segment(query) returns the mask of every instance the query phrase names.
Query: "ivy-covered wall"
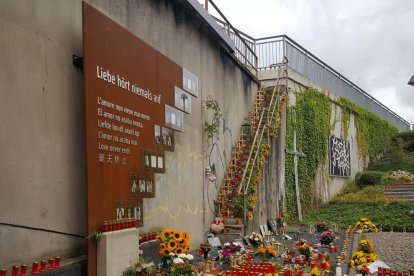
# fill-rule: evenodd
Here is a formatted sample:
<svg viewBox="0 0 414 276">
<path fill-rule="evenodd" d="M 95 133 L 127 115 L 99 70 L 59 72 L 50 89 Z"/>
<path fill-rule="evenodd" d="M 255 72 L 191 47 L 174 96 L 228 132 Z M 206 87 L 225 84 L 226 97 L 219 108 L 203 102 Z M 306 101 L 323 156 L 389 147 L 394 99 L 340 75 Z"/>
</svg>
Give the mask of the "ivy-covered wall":
<svg viewBox="0 0 414 276">
<path fill-rule="evenodd" d="M 297 152 L 306 153 L 306 158 L 298 157 L 298 169 L 300 197 L 302 208 L 302 214 L 305 214 L 314 207 L 318 206 L 322 201 L 333 195 L 329 191 L 334 182 L 342 185 L 346 183 L 346 178 L 339 179 L 329 176 L 328 155 L 328 141 L 330 134 L 350 141 L 353 160 L 374 160 L 382 153 L 389 142 L 392 135 L 398 132 L 396 128 L 380 118 L 350 102 L 349 100 L 342 98 L 335 99 L 313 88 L 308 88 L 301 92 L 294 92 L 292 98 L 296 98 L 296 102 L 288 107 L 287 112 L 286 149 L 294 150 L 294 132 L 296 132 L 296 144 Z M 284 215 L 289 219 L 296 219 L 298 214 L 296 197 L 294 167 L 294 158 L 292 154 L 287 154 L 285 170 L 286 174 L 285 200 Z M 369 164 L 352 164 L 354 172 Z M 321 196 L 321 190 L 326 190 L 327 195 Z"/>
</svg>

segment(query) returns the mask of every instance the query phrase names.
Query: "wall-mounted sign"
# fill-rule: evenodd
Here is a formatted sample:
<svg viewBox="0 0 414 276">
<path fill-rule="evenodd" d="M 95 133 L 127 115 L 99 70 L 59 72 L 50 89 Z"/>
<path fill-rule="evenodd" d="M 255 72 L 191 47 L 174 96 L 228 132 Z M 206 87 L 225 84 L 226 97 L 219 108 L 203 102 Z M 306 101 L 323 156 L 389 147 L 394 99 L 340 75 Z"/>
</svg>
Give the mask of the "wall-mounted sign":
<svg viewBox="0 0 414 276">
<path fill-rule="evenodd" d="M 329 140 L 329 159 L 330 175 L 332 176 L 345 177 L 349 177 L 351 173 L 350 145 L 349 141 L 345 140 L 335 137 L 331 136 Z"/>
<path fill-rule="evenodd" d="M 104 221 L 128 218 L 137 219 L 137 226 L 141 227 L 144 222 L 143 198 L 155 196 L 154 173 L 165 173 L 164 150 L 174 151 L 174 130 L 184 131 L 184 112 L 191 113 L 191 98 L 198 95 L 198 77 L 178 65 L 83 1 L 83 35 L 86 121 L 88 236 L 100 229 Z M 88 241 L 88 275 L 96 275 L 96 243 Z"/>
</svg>

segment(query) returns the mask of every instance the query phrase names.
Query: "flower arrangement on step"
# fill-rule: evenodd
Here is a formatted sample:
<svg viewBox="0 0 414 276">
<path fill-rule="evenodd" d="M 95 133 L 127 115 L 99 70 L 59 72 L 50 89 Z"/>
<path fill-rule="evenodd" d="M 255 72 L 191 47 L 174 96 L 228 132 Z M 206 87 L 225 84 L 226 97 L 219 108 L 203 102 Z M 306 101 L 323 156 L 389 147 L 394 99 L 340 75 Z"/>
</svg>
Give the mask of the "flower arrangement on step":
<svg viewBox="0 0 414 276">
<path fill-rule="evenodd" d="M 252 233 L 249 237 L 248 240 L 251 246 L 256 248 L 262 245 L 263 243 L 263 238 L 259 233 L 253 232 Z"/>
<path fill-rule="evenodd" d="M 350 267 L 355 269 L 360 272 L 366 272 L 368 266 L 374 262 L 378 260 L 378 256 L 374 252 L 374 247 L 372 241 L 368 239 L 363 239 L 359 241 L 358 250 L 353 254 L 349 263 Z"/>
<path fill-rule="evenodd" d="M 322 245 L 323 244 L 328 245 L 334 241 L 336 237 L 332 230 L 326 230 L 321 233 L 320 241 Z"/>
<path fill-rule="evenodd" d="M 254 257 L 261 261 L 267 261 L 275 259 L 278 253 L 276 249 L 269 245 L 265 246 L 262 246 L 257 249 L 254 253 Z"/>
<path fill-rule="evenodd" d="M 156 239 L 160 242 L 159 252 L 163 257 L 162 261 L 164 269 L 170 270 L 174 258 L 183 254 L 187 254 L 191 251 L 191 247 L 189 244 L 190 236 L 188 232 L 183 232 L 176 230 L 168 229 L 164 229 L 161 233 Z"/>
<path fill-rule="evenodd" d="M 370 220 L 366 218 L 362 218 L 355 224 L 354 229 L 354 231 L 361 232 L 378 232 L 378 230 L 375 224 L 370 221 Z"/>
</svg>

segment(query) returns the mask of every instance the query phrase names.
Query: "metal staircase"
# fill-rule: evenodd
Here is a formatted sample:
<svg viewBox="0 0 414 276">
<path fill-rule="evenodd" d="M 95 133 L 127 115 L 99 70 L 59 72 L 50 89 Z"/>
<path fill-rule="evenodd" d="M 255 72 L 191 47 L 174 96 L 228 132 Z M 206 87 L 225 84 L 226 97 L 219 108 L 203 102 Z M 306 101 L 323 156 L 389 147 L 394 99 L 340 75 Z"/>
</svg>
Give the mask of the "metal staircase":
<svg viewBox="0 0 414 276">
<path fill-rule="evenodd" d="M 283 113 L 288 96 L 287 89 L 287 62 L 285 59 L 283 63 L 273 65 L 277 70 L 278 74 L 274 88 L 267 88 L 261 87 L 257 94 L 255 104 L 250 112 L 232 151 L 232 158 L 215 203 L 216 207 L 216 215 L 223 218 L 225 226 L 224 231 L 220 236 L 221 241 L 225 241 L 244 236 L 246 227 L 249 220 L 253 219 L 257 198 L 257 188 L 261 181 L 262 169 L 267 159 L 268 154 L 271 149 L 271 139 L 276 137 L 281 124 L 281 114 Z"/>
</svg>

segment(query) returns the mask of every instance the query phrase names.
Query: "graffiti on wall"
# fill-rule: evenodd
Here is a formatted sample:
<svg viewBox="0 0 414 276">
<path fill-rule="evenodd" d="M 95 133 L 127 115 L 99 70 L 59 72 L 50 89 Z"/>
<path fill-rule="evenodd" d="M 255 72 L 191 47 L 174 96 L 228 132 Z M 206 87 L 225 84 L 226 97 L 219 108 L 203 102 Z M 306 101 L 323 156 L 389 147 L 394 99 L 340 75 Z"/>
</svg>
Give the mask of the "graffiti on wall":
<svg viewBox="0 0 414 276">
<path fill-rule="evenodd" d="M 330 175 L 332 176 L 345 177 L 349 177 L 351 172 L 350 153 L 350 145 L 349 141 L 345 140 L 332 136 L 331 136 L 329 141 Z"/>
</svg>

